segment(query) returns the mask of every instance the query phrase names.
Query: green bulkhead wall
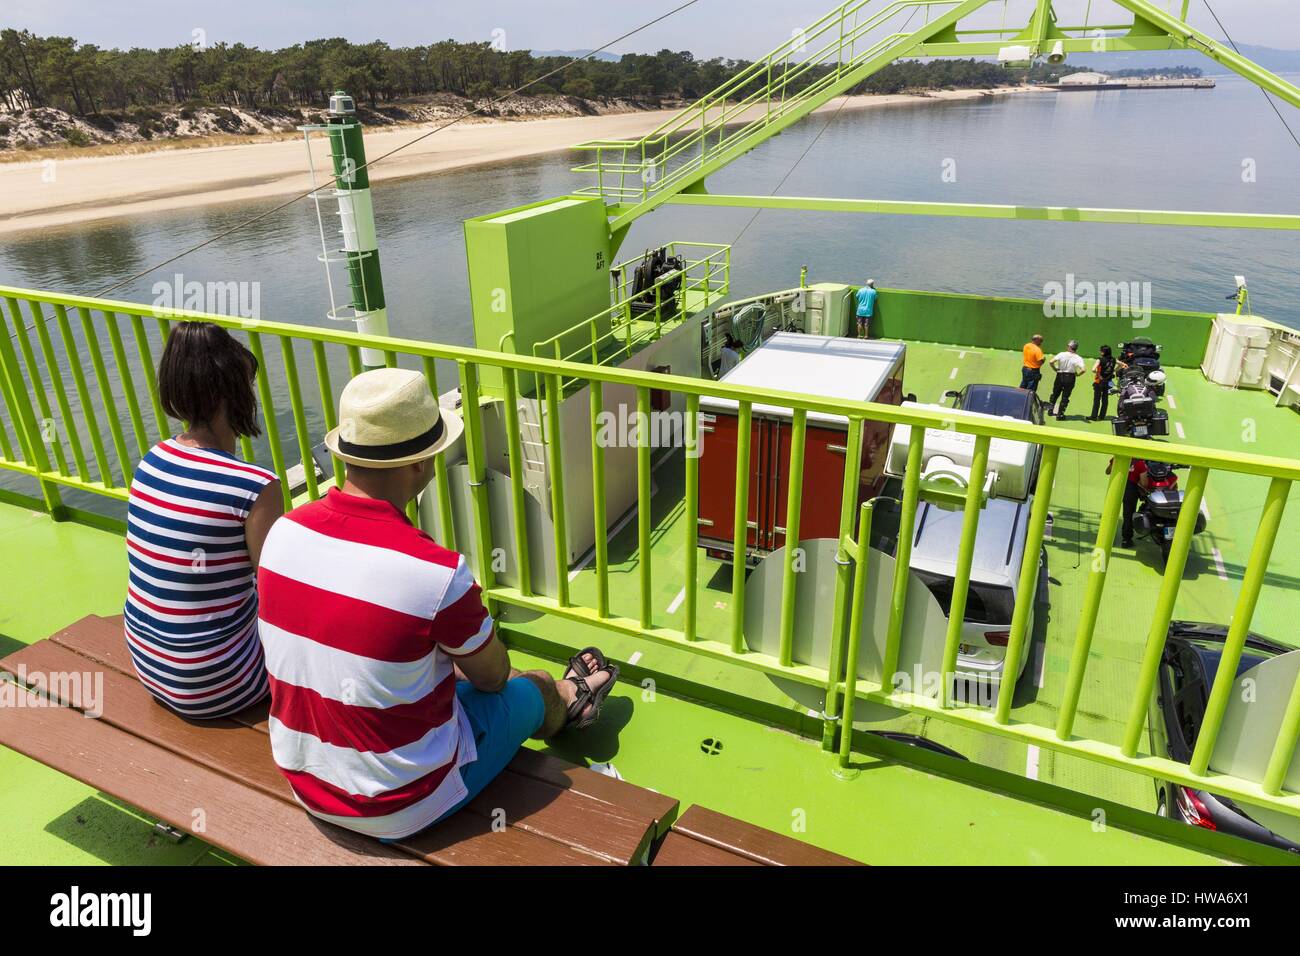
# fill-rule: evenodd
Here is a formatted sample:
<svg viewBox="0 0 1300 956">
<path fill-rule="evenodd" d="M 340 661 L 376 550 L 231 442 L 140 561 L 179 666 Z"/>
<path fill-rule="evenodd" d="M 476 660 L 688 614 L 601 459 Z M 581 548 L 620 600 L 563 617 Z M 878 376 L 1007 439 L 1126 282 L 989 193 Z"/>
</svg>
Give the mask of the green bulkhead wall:
<svg viewBox="0 0 1300 956">
<path fill-rule="evenodd" d="M 953 345 L 1018 350 L 1034 333 L 1044 334 L 1046 351 L 1051 354 L 1064 350 L 1069 339 L 1078 339 L 1082 355 L 1094 356 L 1102 343 L 1113 346 L 1142 336 L 1162 345 L 1161 364 L 1173 367 L 1199 367 L 1205 354 L 1214 315 L 1200 312 L 1154 309 L 1119 315 L 1046 314 L 1044 300 L 998 297 L 884 288 L 880 290 L 871 331 L 872 336 L 934 342 Z"/>
<path fill-rule="evenodd" d="M 466 220 L 465 233 L 476 346 L 480 348 L 532 356 L 534 346 L 610 308 L 610 235 L 604 203 L 596 197 L 562 197 Z M 483 393 L 500 397 L 503 393 L 501 370 L 484 365 L 482 372 Z M 564 339 L 565 352 L 572 352 L 578 337 L 576 333 Z M 602 335 L 610 328 L 608 315 L 599 322 L 596 335 Z M 521 376 L 520 388 L 531 389 L 532 376 Z"/>
</svg>

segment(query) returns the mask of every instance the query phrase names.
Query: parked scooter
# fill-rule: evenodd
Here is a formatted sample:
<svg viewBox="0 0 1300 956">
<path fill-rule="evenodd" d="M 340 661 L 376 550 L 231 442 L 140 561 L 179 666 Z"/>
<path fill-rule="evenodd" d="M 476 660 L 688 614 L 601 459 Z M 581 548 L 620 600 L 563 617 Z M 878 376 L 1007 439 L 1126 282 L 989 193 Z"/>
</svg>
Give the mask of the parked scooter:
<svg viewBox="0 0 1300 956">
<path fill-rule="evenodd" d="M 1146 460 L 1149 488 L 1139 490 L 1140 499 L 1134 515 L 1134 535 L 1149 536 L 1159 546 L 1163 561 L 1167 562 L 1169 555 L 1176 525 L 1184 503 L 1184 494 L 1178 487 L 1178 480 L 1175 469 L 1186 467 L 1158 461 Z M 1196 517 L 1193 533 L 1198 534 L 1204 531 L 1206 524 L 1204 512 L 1199 512 Z"/>
</svg>

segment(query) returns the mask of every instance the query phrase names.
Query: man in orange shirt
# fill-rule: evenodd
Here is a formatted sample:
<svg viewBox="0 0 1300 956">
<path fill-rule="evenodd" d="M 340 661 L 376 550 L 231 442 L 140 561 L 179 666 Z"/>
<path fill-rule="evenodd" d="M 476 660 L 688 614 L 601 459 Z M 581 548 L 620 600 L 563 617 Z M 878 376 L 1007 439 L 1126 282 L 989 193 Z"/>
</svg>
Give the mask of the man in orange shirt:
<svg viewBox="0 0 1300 956">
<path fill-rule="evenodd" d="M 1045 338 L 1040 334 L 1034 334 L 1029 342 L 1023 346 L 1023 364 L 1020 388 L 1030 390 L 1037 394 L 1037 389 L 1042 375 L 1041 370 L 1045 357 L 1042 347 Z"/>
</svg>

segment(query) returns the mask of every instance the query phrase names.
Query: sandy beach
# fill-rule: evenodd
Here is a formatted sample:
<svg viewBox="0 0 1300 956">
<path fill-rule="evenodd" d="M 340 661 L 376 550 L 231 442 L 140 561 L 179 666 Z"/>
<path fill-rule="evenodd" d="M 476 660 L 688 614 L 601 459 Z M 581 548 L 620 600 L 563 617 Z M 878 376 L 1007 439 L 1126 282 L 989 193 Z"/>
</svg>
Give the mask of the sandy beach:
<svg viewBox="0 0 1300 956">
<path fill-rule="evenodd" d="M 228 202 L 283 199 L 312 187 L 303 141 L 294 140 L 214 147 L 174 148 L 148 153 L 96 156 L 0 164 L 0 234 Z M 447 128 L 374 165 L 370 171 L 372 183 L 564 150 L 583 140 L 639 137 L 675 114 L 675 109 L 573 118 L 550 118 L 522 121 L 465 122 Z M 1024 88 L 938 91 L 920 95 L 853 96 L 842 108 L 855 110 L 913 103 L 958 100 L 1021 92 Z M 432 126 L 414 125 L 366 133 L 367 156 L 372 160 L 428 131 Z M 323 138 L 318 137 L 313 153 L 318 171 L 328 170 L 328 150 Z M 821 109 L 841 109 L 839 99 Z"/>
</svg>

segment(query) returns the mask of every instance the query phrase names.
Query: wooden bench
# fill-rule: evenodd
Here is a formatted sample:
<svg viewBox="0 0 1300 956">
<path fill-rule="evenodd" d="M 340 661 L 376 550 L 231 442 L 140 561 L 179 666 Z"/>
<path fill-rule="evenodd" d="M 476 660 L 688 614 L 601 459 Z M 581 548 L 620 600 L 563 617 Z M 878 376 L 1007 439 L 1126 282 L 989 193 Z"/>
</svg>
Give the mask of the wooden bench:
<svg viewBox="0 0 1300 956">
<path fill-rule="evenodd" d="M 687 810 L 673 825 L 658 847 L 651 866 L 855 866 L 862 865 L 851 859 L 696 805 Z"/>
<path fill-rule="evenodd" d="M 101 716 L 93 720 L 70 706 L 50 706 L 48 696 L 74 696 L 54 685 L 18 690 L 20 707 L 0 707 L 0 743 L 130 804 L 181 831 L 194 835 L 243 859 L 260 864 L 519 865 L 627 865 L 645 862 L 653 843 L 666 832 L 677 814 L 677 800 L 534 751 L 522 749 L 507 770 L 463 811 L 416 837 L 388 845 L 311 818 L 297 803 L 271 758 L 265 705 L 250 708 L 233 718 L 192 723 L 157 704 L 137 679 L 125 645 L 121 619 L 90 616 L 46 639 L 0 660 L 0 669 L 31 686 L 51 674 L 102 673 Z"/>
</svg>

